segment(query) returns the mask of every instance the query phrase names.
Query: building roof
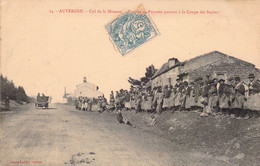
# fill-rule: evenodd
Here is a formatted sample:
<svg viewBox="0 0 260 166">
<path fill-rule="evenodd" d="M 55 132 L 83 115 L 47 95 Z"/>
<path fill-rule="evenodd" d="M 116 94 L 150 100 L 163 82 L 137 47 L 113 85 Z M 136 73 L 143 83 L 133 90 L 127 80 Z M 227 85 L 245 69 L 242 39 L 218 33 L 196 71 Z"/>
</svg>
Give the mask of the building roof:
<svg viewBox="0 0 260 166">
<path fill-rule="evenodd" d="M 191 71 L 197 70 L 199 68 L 203 66 L 207 66 L 222 60 L 222 58 L 226 58 L 233 59 L 239 61 L 241 62 L 239 63 L 244 63 L 246 65 L 251 66 L 255 66 L 254 64 L 250 63 L 234 57 L 232 56 L 230 56 L 221 52 L 217 51 L 213 51 L 205 54 L 203 54 L 201 55 L 190 59 L 183 62 L 183 64 L 184 68 L 187 64 L 195 63 L 206 56 L 212 56 L 210 55 L 218 56 L 219 58 L 215 60 L 213 60 L 206 64 L 202 65 L 198 67 L 191 68 L 187 68 L 181 71 L 182 72 L 178 75 L 181 75 L 187 73 Z"/>
<path fill-rule="evenodd" d="M 223 57 L 227 57 L 238 60 L 246 64 L 251 65 L 255 65 L 253 64 L 240 59 L 236 58 L 232 56 L 230 56 L 219 51 L 211 51 L 211 52 L 200 55 L 185 61 L 183 63 L 191 62 L 201 58 L 207 56 L 214 54 L 217 54 Z"/>
<path fill-rule="evenodd" d="M 162 66 L 155 74 L 152 78 L 153 79 L 170 70 L 178 66 L 182 65 L 183 64 L 179 62 L 178 59 L 174 58 L 171 58 L 168 60 L 168 62 L 164 63 Z M 177 64 L 173 65 L 175 66 L 169 67 L 169 61 L 170 60 L 177 60 L 178 61 Z"/>
<path fill-rule="evenodd" d="M 84 82 L 75 86 L 78 88 L 82 87 L 86 87 L 91 88 L 93 89 L 96 89 L 97 86 L 96 85 L 89 82 Z"/>
<path fill-rule="evenodd" d="M 222 58 L 228 58 L 238 60 L 242 63 L 243 63 L 247 65 L 254 66 L 253 64 L 242 60 L 234 57 L 233 56 L 229 56 L 221 52 L 217 51 L 213 51 L 208 53 L 207 53 L 190 59 L 183 62 L 180 62 L 175 65 L 171 67 L 169 67 L 169 61 L 163 64 L 161 68 L 156 72 L 152 79 L 153 79 L 170 70 L 174 68 L 179 66 L 183 66 L 184 68 L 184 70 L 178 75 L 182 75 L 189 72 L 197 69 L 199 67 L 194 67 L 188 68 L 185 69 L 185 65 L 189 64 L 196 63 L 202 58 L 206 56 L 210 56 L 213 55 L 218 57 L 218 59 L 210 61 L 209 63 L 203 65 L 206 66 L 216 62 L 217 61 L 222 60 Z M 179 59 L 173 58 L 168 59 L 171 60 L 177 60 Z M 202 66 L 198 66 L 200 67 Z"/>
</svg>

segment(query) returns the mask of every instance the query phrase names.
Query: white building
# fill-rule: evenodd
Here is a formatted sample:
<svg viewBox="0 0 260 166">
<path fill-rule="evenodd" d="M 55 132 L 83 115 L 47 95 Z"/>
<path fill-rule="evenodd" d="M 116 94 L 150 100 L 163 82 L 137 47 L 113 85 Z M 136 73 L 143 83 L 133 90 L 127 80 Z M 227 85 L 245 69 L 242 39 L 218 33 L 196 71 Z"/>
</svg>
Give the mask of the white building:
<svg viewBox="0 0 260 166">
<path fill-rule="evenodd" d="M 102 92 L 98 91 L 98 87 L 95 85 L 86 81 L 86 77 L 84 77 L 83 82 L 83 83 L 77 85 L 76 88 L 75 93 L 75 97 L 78 98 L 79 96 L 91 98 L 98 98 L 99 96 L 103 96 L 104 94 Z"/>
</svg>

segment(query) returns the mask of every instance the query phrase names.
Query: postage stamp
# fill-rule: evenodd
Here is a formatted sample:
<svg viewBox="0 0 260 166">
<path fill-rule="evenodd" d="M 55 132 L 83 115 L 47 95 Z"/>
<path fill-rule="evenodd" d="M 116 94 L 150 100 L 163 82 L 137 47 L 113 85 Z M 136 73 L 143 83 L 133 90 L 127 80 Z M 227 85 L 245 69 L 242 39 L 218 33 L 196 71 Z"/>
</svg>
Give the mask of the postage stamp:
<svg viewBox="0 0 260 166">
<path fill-rule="evenodd" d="M 158 35 L 158 33 L 156 29 L 149 18 L 146 13 L 140 13 L 133 12 L 129 13 L 126 13 L 111 22 L 105 26 L 105 27 L 117 48 L 118 48 L 121 54 L 124 55 L 128 53 L 146 42 L 151 39 Z"/>
</svg>

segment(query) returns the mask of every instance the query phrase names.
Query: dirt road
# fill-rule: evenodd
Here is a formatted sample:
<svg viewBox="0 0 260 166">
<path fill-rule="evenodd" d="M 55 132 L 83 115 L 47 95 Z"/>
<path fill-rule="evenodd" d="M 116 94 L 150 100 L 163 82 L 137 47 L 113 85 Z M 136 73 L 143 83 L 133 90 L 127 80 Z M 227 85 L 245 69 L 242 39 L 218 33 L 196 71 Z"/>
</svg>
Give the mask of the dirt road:
<svg viewBox="0 0 260 166">
<path fill-rule="evenodd" d="M 107 116 L 102 116 L 97 112 L 86 112 L 75 110 L 73 106 L 59 105 L 52 105 L 53 109 L 47 109 L 43 110 L 34 108 L 33 104 L 28 104 L 15 111 L 1 112 L 1 135 L 0 140 L 1 144 L 0 159 L 0 165 L 16 165 L 20 164 L 29 165 L 102 165 L 106 166 L 125 165 L 135 166 L 140 165 L 156 165 L 189 166 L 230 165 L 207 154 L 203 154 L 192 150 L 185 150 L 179 145 L 175 144 L 157 136 L 143 132 L 140 128 L 135 128 L 122 124 L 117 124 L 115 115 Z"/>
</svg>

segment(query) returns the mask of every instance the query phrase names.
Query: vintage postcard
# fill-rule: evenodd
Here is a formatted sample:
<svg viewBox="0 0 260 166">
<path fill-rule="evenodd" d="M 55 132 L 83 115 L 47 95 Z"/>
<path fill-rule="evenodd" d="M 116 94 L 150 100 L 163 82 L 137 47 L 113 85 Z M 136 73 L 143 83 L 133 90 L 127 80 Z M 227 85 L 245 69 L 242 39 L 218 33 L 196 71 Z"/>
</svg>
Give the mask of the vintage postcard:
<svg viewBox="0 0 260 166">
<path fill-rule="evenodd" d="M 190 1 L 171 0 L 163 1 L 136 0 L 132 1 L 104 0 L 85 1 L 81 0 L 1 0 L 0 44 L 1 48 L 0 117 L 0 165 L 6 166 L 23 165 L 48 166 L 73 165 L 119 166 L 260 166 L 259 132 L 260 128 L 260 4 L 260 0 L 240 1 L 208 1 L 204 0 Z"/>
</svg>

